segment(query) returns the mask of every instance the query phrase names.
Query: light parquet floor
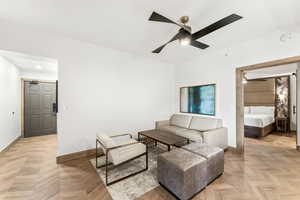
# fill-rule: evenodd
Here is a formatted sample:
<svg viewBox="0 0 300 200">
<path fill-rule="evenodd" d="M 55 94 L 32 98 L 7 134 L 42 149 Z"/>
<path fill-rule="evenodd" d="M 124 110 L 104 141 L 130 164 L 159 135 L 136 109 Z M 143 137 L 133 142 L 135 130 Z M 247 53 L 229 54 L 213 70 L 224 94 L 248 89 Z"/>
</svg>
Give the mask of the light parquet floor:
<svg viewBox="0 0 300 200">
<path fill-rule="evenodd" d="M 56 160 L 57 139 L 55 135 L 21 139 L 5 152 L 0 153 L 0 200 L 78 200 L 111 200 L 110 196 L 102 182 L 87 159 L 76 160 L 57 165 Z M 196 200 L 300 200 L 300 152 L 295 151 L 295 137 L 286 137 L 273 134 L 268 136 L 261 140 L 250 139 L 246 139 L 245 154 L 242 156 L 230 151 L 225 152 L 225 173 L 198 195 L 193 198 Z M 158 187 L 153 190 L 143 195 L 139 200 L 173 200 L 175 198 L 162 188 Z"/>
</svg>

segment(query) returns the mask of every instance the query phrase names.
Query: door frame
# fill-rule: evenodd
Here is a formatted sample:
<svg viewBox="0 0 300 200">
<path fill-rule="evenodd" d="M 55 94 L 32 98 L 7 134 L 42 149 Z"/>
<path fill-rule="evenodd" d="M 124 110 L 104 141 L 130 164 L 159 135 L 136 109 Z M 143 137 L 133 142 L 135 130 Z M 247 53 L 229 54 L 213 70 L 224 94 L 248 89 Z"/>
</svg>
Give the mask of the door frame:
<svg viewBox="0 0 300 200">
<path fill-rule="evenodd" d="M 294 57 L 290 57 L 273 61 L 266 62 L 257 64 L 240 67 L 236 68 L 236 148 L 237 152 L 242 153 L 244 153 L 244 93 L 243 78 L 245 71 L 249 71 L 257 69 L 268 68 L 283 65 L 295 63 L 299 63 L 300 61 L 300 56 L 296 56 Z M 300 146 L 299 146 L 296 141 L 296 149 L 300 150 Z M 297 122 L 297 138 L 298 136 L 298 120 Z M 297 119 L 298 117 L 298 112 L 296 117 Z M 298 83 L 298 78 L 297 81 Z"/>
<path fill-rule="evenodd" d="M 36 81 L 46 83 L 56 83 L 56 80 L 47 80 L 37 79 L 21 78 L 21 137 L 24 138 L 25 138 L 25 82 L 28 81 Z"/>
</svg>

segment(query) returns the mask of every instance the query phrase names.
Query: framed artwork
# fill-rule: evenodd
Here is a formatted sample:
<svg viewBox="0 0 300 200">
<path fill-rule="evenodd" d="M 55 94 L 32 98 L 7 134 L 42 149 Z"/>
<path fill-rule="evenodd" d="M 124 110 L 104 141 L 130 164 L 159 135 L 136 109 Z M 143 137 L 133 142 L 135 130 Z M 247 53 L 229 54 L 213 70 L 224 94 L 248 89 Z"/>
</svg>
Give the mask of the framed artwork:
<svg viewBox="0 0 300 200">
<path fill-rule="evenodd" d="M 197 86 L 185 87 L 180 88 L 180 112 L 185 113 L 201 114 L 206 115 L 210 115 L 215 116 L 216 112 L 215 108 L 216 106 L 216 84 L 210 84 L 208 85 L 201 85 Z"/>
</svg>

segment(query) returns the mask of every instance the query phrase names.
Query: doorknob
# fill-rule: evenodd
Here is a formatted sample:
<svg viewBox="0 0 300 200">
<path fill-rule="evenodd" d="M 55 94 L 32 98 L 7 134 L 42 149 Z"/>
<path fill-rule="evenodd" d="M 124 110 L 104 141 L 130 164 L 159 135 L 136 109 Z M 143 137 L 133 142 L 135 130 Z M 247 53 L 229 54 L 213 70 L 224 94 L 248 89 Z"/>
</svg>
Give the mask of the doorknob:
<svg viewBox="0 0 300 200">
<path fill-rule="evenodd" d="M 296 107 L 297 106 L 293 105 L 293 114 L 296 114 Z"/>
<path fill-rule="evenodd" d="M 52 109 L 54 113 L 57 113 L 57 104 L 55 103 L 52 104 Z"/>
</svg>

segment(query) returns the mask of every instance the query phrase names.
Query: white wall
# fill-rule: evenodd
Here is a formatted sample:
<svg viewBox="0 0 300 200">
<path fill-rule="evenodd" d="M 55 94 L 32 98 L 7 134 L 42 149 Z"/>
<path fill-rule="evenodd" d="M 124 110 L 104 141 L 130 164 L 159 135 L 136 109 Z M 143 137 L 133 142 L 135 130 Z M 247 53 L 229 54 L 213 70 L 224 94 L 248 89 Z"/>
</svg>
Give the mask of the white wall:
<svg viewBox="0 0 300 200">
<path fill-rule="evenodd" d="M 0 116 L 0 152 L 4 149 L 12 142 L 17 138 L 21 136 L 20 113 L 21 108 L 20 92 L 21 94 L 20 85 L 19 72 L 17 68 L 12 64 L 2 57 L 0 57 Z"/>
<path fill-rule="evenodd" d="M 95 145 L 95 134 L 102 130 L 111 132 L 122 133 L 130 132 L 135 133 L 140 130 L 154 128 L 154 121 L 168 118 L 170 114 L 174 112 L 174 66 L 172 65 L 142 57 L 137 57 L 130 54 L 91 44 L 42 33 L 27 26 L 15 25 L 11 23 L 7 24 L 0 21 L 1 30 L 0 31 L 0 48 L 4 50 L 14 51 L 31 55 L 53 58 L 58 60 L 59 100 L 58 130 L 59 148 L 59 155 L 71 153 L 93 148 Z M 21 32 L 23 34 L 11 34 Z"/>
<path fill-rule="evenodd" d="M 176 67 L 176 107 L 179 112 L 179 87 L 190 85 L 194 85 L 216 83 L 217 92 L 216 97 L 217 97 L 216 116 L 222 118 L 229 131 L 229 145 L 235 147 L 236 145 L 236 109 L 235 68 L 284 58 L 294 56 L 300 56 L 300 36 L 294 33 L 292 39 L 284 43 L 279 40 L 281 32 L 274 32 L 274 33 L 264 37 L 259 38 L 255 40 L 243 43 L 237 46 L 204 55 L 199 52 L 199 58 Z"/>
</svg>

